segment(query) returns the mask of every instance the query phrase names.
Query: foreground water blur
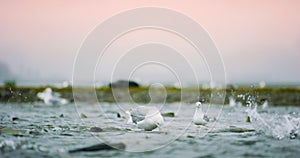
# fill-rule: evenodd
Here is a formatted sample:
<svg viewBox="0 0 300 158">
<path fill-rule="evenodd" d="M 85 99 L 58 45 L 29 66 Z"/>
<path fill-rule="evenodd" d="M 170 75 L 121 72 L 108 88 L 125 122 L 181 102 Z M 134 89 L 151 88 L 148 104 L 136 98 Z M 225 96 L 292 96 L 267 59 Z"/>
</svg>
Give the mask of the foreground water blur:
<svg viewBox="0 0 300 158">
<path fill-rule="evenodd" d="M 0 157 L 116 157 L 184 157 L 258 157 L 297 157 L 300 153 L 300 140 L 297 131 L 291 137 L 289 131 L 285 132 L 287 127 L 280 118 L 285 117 L 296 119 L 299 118 L 300 108 L 291 106 L 287 107 L 275 107 L 269 106 L 266 110 L 259 109 L 257 110 L 260 117 L 269 124 L 274 122 L 274 129 L 278 130 L 282 129 L 283 137 L 278 137 L 271 132 L 259 125 L 261 120 L 257 119 L 251 123 L 246 122 L 247 114 L 247 107 L 213 106 L 205 107 L 210 117 L 216 120 L 205 126 L 197 126 L 191 123 L 195 108 L 193 104 L 186 104 L 182 105 L 178 103 L 162 105 L 156 105 L 160 107 L 162 112 L 174 112 L 176 117 L 165 117 L 165 124 L 161 130 L 147 131 L 138 130 L 135 126 L 126 123 L 126 119 L 123 110 L 127 108 L 128 104 L 120 104 L 122 105 L 104 103 L 96 104 L 80 103 L 75 106 L 75 104 L 69 104 L 61 106 L 46 106 L 41 103 L 27 104 L 21 104 L 10 103 L 6 104 L 1 104 L 0 118 L 1 122 L 0 127 L 1 131 L 0 140 Z M 115 143 L 122 142 L 126 145 L 125 151 L 118 150 L 89 152 L 67 153 L 70 150 L 97 144 L 103 142 Z M 98 132 L 91 132 L 91 127 L 98 127 L 102 130 Z M 295 126 L 295 131 L 298 127 L 300 123 L 296 121 Z"/>
</svg>

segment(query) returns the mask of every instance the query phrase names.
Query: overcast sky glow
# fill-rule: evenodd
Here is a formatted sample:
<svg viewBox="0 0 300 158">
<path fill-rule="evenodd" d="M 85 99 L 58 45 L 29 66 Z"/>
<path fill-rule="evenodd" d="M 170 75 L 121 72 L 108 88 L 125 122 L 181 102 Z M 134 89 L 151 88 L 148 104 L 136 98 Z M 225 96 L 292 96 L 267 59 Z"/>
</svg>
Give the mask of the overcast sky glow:
<svg viewBox="0 0 300 158">
<path fill-rule="evenodd" d="M 0 79 L 2 80 L 12 75 L 21 80 L 71 80 L 73 64 L 77 52 L 86 35 L 98 24 L 110 17 L 122 11 L 140 7 L 149 6 L 166 7 L 184 14 L 192 18 L 207 30 L 219 50 L 224 62 L 228 81 L 234 82 L 255 82 L 259 81 L 280 82 L 300 82 L 300 75 L 299 71 L 300 63 L 300 1 L 296 0 L 252 0 L 240 1 L 236 0 L 222 1 L 213 0 L 201 1 L 191 1 L 187 2 L 135 0 L 127 1 L 66 1 L 37 1 L 33 0 L 23 1 L 12 1 L 0 1 Z M 149 79 L 149 74 L 138 70 L 141 75 L 136 77 L 142 80 Z M 99 80 L 107 81 L 110 76 L 104 70 Z M 203 67 L 201 62 L 195 62 L 194 66 L 200 71 Z M 183 53 L 188 58 L 193 60 L 193 54 L 188 51 Z M 168 76 L 159 75 L 162 81 L 167 82 Z M 116 53 L 109 58 L 118 58 L 120 54 Z"/>
</svg>

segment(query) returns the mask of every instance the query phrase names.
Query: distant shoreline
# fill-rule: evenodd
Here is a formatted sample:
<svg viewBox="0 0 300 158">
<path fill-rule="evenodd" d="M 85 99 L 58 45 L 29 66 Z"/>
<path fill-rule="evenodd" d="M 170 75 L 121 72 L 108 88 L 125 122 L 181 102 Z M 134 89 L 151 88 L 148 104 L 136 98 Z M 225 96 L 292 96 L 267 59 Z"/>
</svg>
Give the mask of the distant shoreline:
<svg viewBox="0 0 300 158">
<path fill-rule="evenodd" d="M 245 105 L 247 96 L 251 96 L 255 98 L 255 101 L 259 104 L 262 99 L 267 99 L 270 105 L 279 106 L 300 106 L 300 88 L 294 87 L 287 87 L 283 88 L 279 87 L 252 88 L 248 87 L 228 87 L 225 89 L 214 89 L 206 88 L 208 89 L 200 88 L 185 88 L 181 89 L 173 87 L 165 87 L 165 90 L 158 90 L 153 92 L 156 96 L 154 102 L 158 103 L 163 102 L 169 103 L 180 102 L 192 103 L 198 100 L 199 94 L 203 102 L 207 102 L 222 103 L 225 98 L 225 104 L 229 103 L 229 97 L 234 97 L 238 103 L 239 102 Z M 108 87 L 104 87 L 93 89 L 94 88 L 81 87 L 73 89 L 72 87 L 58 88 L 49 86 L 37 87 L 21 87 L 15 86 L 11 87 L 5 86 L 0 86 L 0 103 L 32 103 L 40 101 L 36 94 L 48 87 L 52 88 L 54 92 L 60 93 L 62 97 L 67 99 L 73 102 L 74 100 L 82 102 L 129 102 L 131 101 L 127 96 L 128 89 L 118 88 L 113 90 Z M 139 103 L 148 103 L 150 100 L 149 91 L 149 87 L 134 87 L 129 89 L 130 95 L 133 101 Z M 226 92 L 226 96 L 219 96 L 219 99 L 210 100 L 212 99 L 211 93 L 213 90 L 221 92 Z M 73 96 L 73 90 L 75 91 Z"/>
</svg>

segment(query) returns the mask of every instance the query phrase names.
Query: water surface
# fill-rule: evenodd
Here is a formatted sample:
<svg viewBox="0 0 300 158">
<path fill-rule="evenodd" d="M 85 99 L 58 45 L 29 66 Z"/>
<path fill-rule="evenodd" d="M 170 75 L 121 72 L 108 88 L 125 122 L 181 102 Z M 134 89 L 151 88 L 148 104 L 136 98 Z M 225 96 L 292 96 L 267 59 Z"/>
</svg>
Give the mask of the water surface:
<svg viewBox="0 0 300 158">
<path fill-rule="evenodd" d="M 236 108 L 238 107 L 220 106 L 206 106 L 204 109 L 212 119 L 217 119 L 204 126 L 196 126 L 191 123 L 193 114 L 195 107 L 191 104 L 186 104 L 182 105 L 178 103 L 163 105 L 158 105 L 162 112 L 175 112 L 175 118 L 165 117 L 165 124 L 160 130 L 148 131 L 144 131 L 137 129 L 134 125 L 126 124 L 125 114 L 122 110 L 130 106 L 125 104 L 120 105 L 104 103 L 96 104 L 81 103 L 76 106 L 73 104 L 69 104 L 61 106 L 46 106 L 41 103 L 25 104 L 11 104 L 0 104 L 1 109 L 0 114 L 0 126 L 1 130 L 0 141 L 0 154 L 3 157 L 39 157 L 43 156 L 48 157 L 131 157 L 167 157 L 230 157 L 234 156 L 239 157 L 297 157 L 300 153 L 300 141 L 299 137 L 291 139 L 287 133 L 284 138 L 279 138 L 267 132 L 257 130 L 255 124 L 246 122 L 247 115 L 245 107 Z M 126 146 L 126 151 L 115 150 L 111 151 L 83 152 L 69 154 L 67 151 L 100 143 L 107 142 L 114 143 L 123 142 Z M 265 110 L 258 109 L 258 113 L 263 117 L 273 118 L 275 123 L 277 116 L 287 115 L 298 119 L 300 108 L 294 107 L 270 107 Z M 104 130 L 101 132 L 91 132 L 90 127 L 98 127 Z M 80 117 L 81 113 L 87 117 L 85 118 Z M 117 117 L 119 113 L 122 117 Z"/>
</svg>

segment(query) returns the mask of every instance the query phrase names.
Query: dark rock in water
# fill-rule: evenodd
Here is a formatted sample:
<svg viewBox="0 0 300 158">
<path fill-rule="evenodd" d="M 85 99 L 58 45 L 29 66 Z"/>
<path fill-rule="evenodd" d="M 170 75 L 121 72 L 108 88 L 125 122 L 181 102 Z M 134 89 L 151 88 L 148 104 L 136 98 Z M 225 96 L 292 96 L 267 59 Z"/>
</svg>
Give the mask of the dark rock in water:
<svg viewBox="0 0 300 158">
<path fill-rule="evenodd" d="M 12 121 L 16 121 L 20 119 L 17 117 L 12 117 Z"/>
<path fill-rule="evenodd" d="M 133 81 L 119 80 L 119 81 L 112 83 L 109 84 L 109 87 L 112 88 L 124 88 L 135 87 L 139 87 L 139 84 Z"/>
<path fill-rule="evenodd" d="M 61 117 L 61 118 L 65 116 L 62 114 L 58 116 Z"/>
<path fill-rule="evenodd" d="M 117 117 L 120 118 L 121 118 L 121 114 L 119 113 L 117 113 Z"/>
<path fill-rule="evenodd" d="M 11 120 L 14 121 L 28 121 L 28 120 L 17 117 L 12 117 Z"/>
<path fill-rule="evenodd" d="M 62 133 L 59 135 L 64 136 L 74 136 L 72 134 L 68 133 Z"/>
<path fill-rule="evenodd" d="M 241 140 L 236 143 L 240 143 L 242 145 L 247 145 L 248 146 L 256 144 L 258 141 L 254 140 Z"/>
<path fill-rule="evenodd" d="M 96 151 L 109 150 L 122 150 L 126 148 L 126 145 L 124 143 L 108 144 L 100 143 L 102 144 L 98 144 L 87 147 L 71 150 L 70 149 L 69 153 L 82 152 L 92 152 Z"/>
<path fill-rule="evenodd" d="M 36 130 L 32 130 L 28 132 L 29 134 L 34 135 L 41 135 L 42 133 L 40 131 Z"/>
<path fill-rule="evenodd" d="M 98 127 L 91 127 L 90 130 L 92 132 L 103 132 L 103 129 Z"/>
<path fill-rule="evenodd" d="M 50 124 L 46 125 L 47 128 L 54 128 L 54 126 Z"/>
<path fill-rule="evenodd" d="M 250 124 L 251 120 L 249 116 L 248 116 L 247 115 L 246 122 L 249 122 Z"/>
<path fill-rule="evenodd" d="M 80 116 L 82 118 L 87 118 L 87 116 L 85 114 L 81 113 Z"/>
<path fill-rule="evenodd" d="M 252 129 L 242 128 L 232 126 L 232 127 L 221 129 L 212 131 L 211 133 L 222 133 L 226 132 L 239 133 L 253 132 L 256 130 Z"/>
<path fill-rule="evenodd" d="M 195 138 L 195 136 L 189 135 L 187 135 L 187 138 Z"/>
<path fill-rule="evenodd" d="M 165 117 L 175 117 L 175 116 L 174 112 L 168 112 L 166 113 L 162 113 L 161 115 Z"/>
</svg>

